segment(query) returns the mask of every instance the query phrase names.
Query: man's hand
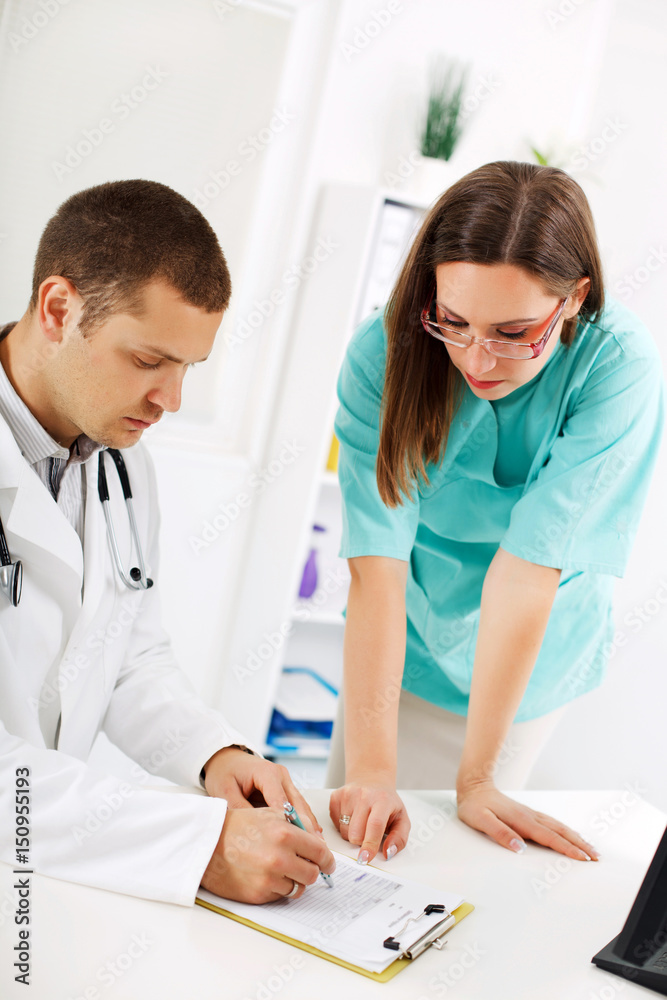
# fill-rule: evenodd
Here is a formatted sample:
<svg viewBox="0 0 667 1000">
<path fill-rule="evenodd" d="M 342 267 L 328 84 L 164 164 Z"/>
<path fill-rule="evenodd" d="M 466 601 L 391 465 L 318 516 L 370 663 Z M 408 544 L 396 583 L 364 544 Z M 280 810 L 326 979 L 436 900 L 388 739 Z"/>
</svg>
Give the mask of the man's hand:
<svg viewBox="0 0 667 1000">
<path fill-rule="evenodd" d="M 286 821 L 282 808 L 228 809 L 218 843 L 201 881 L 202 887 L 220 896 L 248 903 L 257 904 L 273 901 L 289 894 L 297 883 L 300 887 L 294 898 L 299 896 L 318 879 L 320 869 L 330 875 L 335 869 L 335 859 L 320 836 L 303 831 Z"/>
<path fill-rule="evenodd" d="M 284 802 L 289 801 L 294 807 L 305 825 L 311 832 L 322 833 L 322 828 L 305 800 L 294 785 L 286 768 L 235 747 L 225 747 L 212 756 L 205 766 L 205 788 L 209 795 L 227 799 L 230 809 L 240 809 L 266 805 L 282 811 Z"/>
<path fill-rule="evenodd" d="M 574 831 L 552 817 L 533 810 L 513 800 L 499 791 L 489 780 L 457 791 L 458 817 L 468 825 L 486 834 L 502 846 L 519 853 L 525 850 L 524 839 L 528 839 L 576 860 L 600 860 L 597 851 Z"/>
</svg>

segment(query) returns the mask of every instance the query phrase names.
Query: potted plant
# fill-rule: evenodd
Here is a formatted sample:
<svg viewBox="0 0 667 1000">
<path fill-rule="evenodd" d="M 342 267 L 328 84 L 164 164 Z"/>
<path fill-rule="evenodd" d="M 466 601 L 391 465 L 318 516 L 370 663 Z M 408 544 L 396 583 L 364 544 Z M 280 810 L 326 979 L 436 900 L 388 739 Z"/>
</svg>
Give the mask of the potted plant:
<svg viewBox="0 0 667 1000">
<path fill-rule="evenodd" d="M 429 202 L 440 195 L 458 176 L 450 161 L 460 138 L 463 128 L 463 99 L 467 70 L 458 68 L 441 57 L 433 66 L 431 72 L 427 108 L 420 136 L 420 156 L 415 170 L 414 185 L 415 193 L 422 201 Z"/>
</svg>

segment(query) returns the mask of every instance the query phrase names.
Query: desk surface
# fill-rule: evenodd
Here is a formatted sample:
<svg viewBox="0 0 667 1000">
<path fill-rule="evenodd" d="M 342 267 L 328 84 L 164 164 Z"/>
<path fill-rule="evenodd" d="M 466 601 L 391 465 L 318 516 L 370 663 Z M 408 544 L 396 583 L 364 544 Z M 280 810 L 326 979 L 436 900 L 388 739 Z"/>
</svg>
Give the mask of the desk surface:
<svg viewBox="0 0 667 1000">
<path fill-rule="evenodd" d="M 233 1000 L 335 1000 L 372 997 L 432 1000 L 451 995 L 461 1000 L 611 1000 L 619 994 L 623 1000 L 655 995 L 592 967 L 590 957 L 619 932 L 667 822 L 667 817 L 628 789 L 617 792 L 522 792 L 515 797 L 579 830 L 603 855 L 599 863 L 578 863 L 531 844 L 523 856 L 507 852 L 455 819 L 453 792 L 405 792 L 413 824 L 409 846 L 385 867 L 407 877 L 460 893 L 477 909 L 451 932 L 443 952 L 429 951 L 388 984 L 375 983 L 195 905 L 191 908 L 148 901 L 33 875 L 32 896 L 32 979 L 29 990 L 13 982 L 11 949 L 18 939 L 13 913 L 16 904 L 11 867 L 0 863 L 0 995 L 4 998 L 29 996 L 33 1000 Z M 314 789 L 307 794 L 324 827 L 331 848 L 352 854 L 329 823 L 327 792 Z"/>
</svg>

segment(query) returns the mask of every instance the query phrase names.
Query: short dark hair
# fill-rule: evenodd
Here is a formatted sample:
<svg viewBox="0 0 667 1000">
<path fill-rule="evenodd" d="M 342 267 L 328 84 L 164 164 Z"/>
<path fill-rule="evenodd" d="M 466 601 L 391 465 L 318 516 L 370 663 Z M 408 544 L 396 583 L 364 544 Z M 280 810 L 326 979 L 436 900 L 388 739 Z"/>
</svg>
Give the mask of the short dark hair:
<svg viewBox="0 0 667 1000">
<path fill-rule="evenodd" d="M 48 223 L 41 237 L 35 260 L 30 309 L 36 308 L 40 284 L 50 275 L 60 275 L 72 282 L 84 301 L 79 329 L 88 335 L 113 313 L 137 309 L 144 285 L 153 280 L 164 280 L 178 292 L 186 302 L 209 312 L 221 311 L 227 307 L 231 293 L 231 280 L 225 258 L 213 229 L 198 209 L 184 197 L 166 185 L 153 181 L 135 179 L 105 183 L 74 194 L 63 203 Z"/>
</svg>

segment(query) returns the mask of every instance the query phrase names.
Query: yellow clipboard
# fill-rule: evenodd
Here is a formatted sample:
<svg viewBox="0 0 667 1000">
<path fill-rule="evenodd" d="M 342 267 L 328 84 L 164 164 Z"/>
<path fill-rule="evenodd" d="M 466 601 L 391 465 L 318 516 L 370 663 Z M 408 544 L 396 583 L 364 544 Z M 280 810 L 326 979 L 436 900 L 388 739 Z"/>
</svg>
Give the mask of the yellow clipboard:
<svg viewBox="0 0 667 1000">
<path fill-rule="evenodd" d="M 378 982 L 387 982 L 415 960 L 414 959 L 402 958 L 397 959 L 386 969 L 381 973 L 369 971 L 323 951 L 311 945 L 296 940 L 248 919 L 233 913 L 197 897 L 195 903 L 277 939 Z M 456 924 L 474 910 L 474 906 L 464 901 L 459 907 L 452 911 Z"/>
</svg>

